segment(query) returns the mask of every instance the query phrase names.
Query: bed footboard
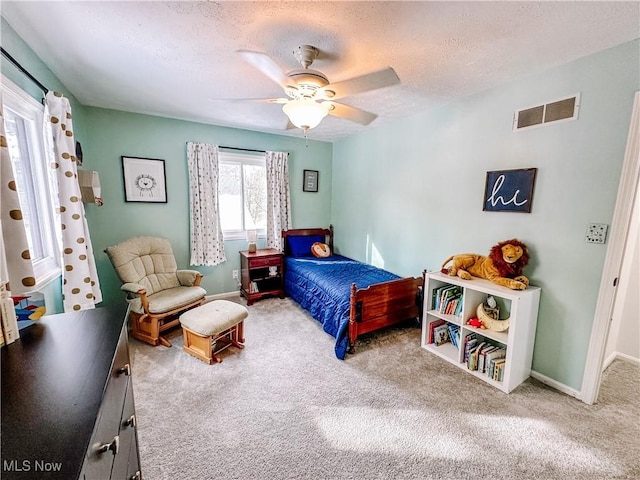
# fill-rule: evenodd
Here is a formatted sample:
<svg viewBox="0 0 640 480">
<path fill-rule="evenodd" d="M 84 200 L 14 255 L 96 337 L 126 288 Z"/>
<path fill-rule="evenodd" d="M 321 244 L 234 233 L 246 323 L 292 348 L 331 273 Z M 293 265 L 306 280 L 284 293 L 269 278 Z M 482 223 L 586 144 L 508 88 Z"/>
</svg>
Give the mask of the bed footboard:
<svg viewBox="0 0 640 480">
<path fill-rule="evenodd" d="M 351 287 L 349 329 L 349 352 L 353 353 L 355 343 L 359 335 L 377 330 L 411 318 L 420 318 L 422 305 L 420 293 L 424 283 L 424 273 L 422 278 L 416 277 L 410 277 L 372 285 L 366 288 L 358 289 L 354 283 Z"/>
</svg>

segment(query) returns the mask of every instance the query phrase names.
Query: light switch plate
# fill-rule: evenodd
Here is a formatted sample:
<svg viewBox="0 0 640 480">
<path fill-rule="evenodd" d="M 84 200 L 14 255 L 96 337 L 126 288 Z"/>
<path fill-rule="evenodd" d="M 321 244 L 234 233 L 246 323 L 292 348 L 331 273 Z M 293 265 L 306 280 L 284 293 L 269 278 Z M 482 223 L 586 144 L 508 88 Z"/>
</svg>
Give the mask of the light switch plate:
<svg viewBox="0 0 640 480">
<path fill-rule="evenodd" d="M 589 224 L 587 230 L 585 239 L 587 243 L 598 243 L 602 244 L 606 243 L 606 240 L 608 228 L 608 224 L 597 224 Z"/>
</svg>

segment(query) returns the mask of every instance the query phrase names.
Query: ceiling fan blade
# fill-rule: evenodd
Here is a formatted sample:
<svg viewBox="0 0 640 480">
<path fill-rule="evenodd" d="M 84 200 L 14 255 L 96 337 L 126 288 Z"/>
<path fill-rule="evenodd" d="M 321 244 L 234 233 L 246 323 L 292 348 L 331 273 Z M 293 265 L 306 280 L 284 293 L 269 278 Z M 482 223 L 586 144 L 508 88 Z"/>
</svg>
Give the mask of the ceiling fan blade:
<svg viewBox="0 0 640 480">
<path fill-rule="evenodd" d="M 360 109 L 335 102 L 329 102 L 333 108 L 329 111 L 329 115 L 331 115 L 346 119 L 365 126 L 368 125 L 377 118 L 377 115 Z"/>
<path fill-rule="evenodd" d="M 255 67 L 272 80 L 277 83 L 282 87 L 285 88 L 291 83 L 285 72 L 282 69 L 271 57 L 263 53 L 246 50 L 238 50 L 238 51 L 246 61 Z"/>
<path fill-rule="evenodd" d="M 238 103 L 265 103 L 282 104 L 286 103 L 290 100 L 286 98 L 246 98 L 224 99 L 218 99 L 210 98 L 209 100 L 212 102 Z"/>
<path fill-rule="evenodd" d="M 331 84 L 319 89 L 318 93 L 321 97 L 328 100 L 337 99 L 393 85 L 401 82 L 393 68 L 389 67 L 378 71 Z M 334 96 L 329 92 L 335 92 Z"/>
</svg>

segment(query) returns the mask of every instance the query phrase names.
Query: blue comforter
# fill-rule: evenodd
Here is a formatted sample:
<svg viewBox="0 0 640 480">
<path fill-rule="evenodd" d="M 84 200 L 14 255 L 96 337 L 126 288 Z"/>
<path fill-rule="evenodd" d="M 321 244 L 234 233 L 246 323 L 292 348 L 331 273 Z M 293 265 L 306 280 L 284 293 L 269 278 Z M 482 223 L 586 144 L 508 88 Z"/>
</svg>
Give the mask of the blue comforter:
<svg viewBox="0 0 640 480">
<path fill-rule="evenodd" d="M 323 330 L 336 338 L 335 353 L 339 359 L 344 359 L 348 346 L 348 331 L 350 300 L 350 287 L 354 282 L 358 288 L 364 288 L 374 284 L 402 278 L 399 276 L 373 266 L 335 254 L 326 258 L 305 257 L 299 258 L 285 257 L 285 292 L 298 303 L 323 325 Z"/>
</svg>

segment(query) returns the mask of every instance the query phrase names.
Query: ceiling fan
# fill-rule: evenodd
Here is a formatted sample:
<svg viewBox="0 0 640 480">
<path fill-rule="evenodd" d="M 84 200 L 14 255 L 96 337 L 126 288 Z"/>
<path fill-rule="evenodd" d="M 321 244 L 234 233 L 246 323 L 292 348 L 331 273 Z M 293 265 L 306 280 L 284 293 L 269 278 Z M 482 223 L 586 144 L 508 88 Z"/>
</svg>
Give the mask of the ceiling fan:
<svg viewBox="0 0 640 480">
<path fill-rule="evenodd" d="M 378 115 L 334 101 L 341 98 L 396 84 L 401 81 L 391 66 L 375 72 L 331 84 L 323 73 L 309 68 L 320 52 L 316 47 L 309 45 L 301 45 L 293 54 L 303 68 L 285 73 L 273 59 L 263 53 L 245 50 L 238 51 L 245 60 L 283 88 L 288 98 L 274 98 L 257 100 L 270 103 L 283 104 L 282 108 L 292 124 L 304 131 L 316 127 L 327 114 L 346 119 L 364 125 L 370 124 Z"/>
</svg>

